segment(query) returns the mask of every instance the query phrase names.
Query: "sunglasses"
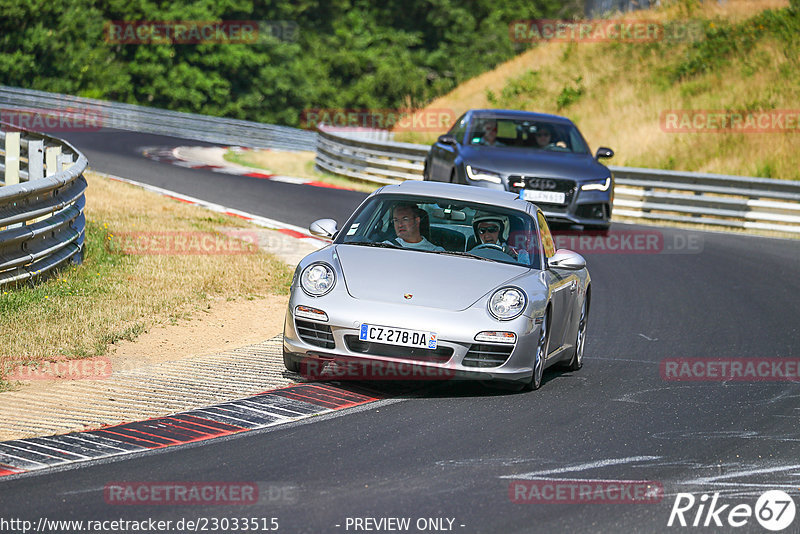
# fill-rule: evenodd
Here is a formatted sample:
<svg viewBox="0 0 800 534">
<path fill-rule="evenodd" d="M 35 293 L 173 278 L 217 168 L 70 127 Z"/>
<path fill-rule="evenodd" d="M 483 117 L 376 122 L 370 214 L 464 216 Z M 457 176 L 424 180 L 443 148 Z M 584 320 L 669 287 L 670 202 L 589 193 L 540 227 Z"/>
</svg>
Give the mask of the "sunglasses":
<svg viewBox="0 0 800 534">
<path fill-rule="evenodd" d="M 496 233 L 500 230 L 499 226 L 491 226 L 489 227 L 485 227 L 479 228 L 479 232 L 480 234 L 491 233 Z"/>
</svg>

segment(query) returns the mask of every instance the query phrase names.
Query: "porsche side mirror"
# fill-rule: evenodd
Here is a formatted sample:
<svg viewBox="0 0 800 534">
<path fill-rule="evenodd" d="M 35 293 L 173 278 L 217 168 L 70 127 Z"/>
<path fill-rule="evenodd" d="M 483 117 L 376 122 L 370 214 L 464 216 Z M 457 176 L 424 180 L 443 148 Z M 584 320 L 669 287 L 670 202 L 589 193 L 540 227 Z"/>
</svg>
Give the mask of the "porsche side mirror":
<svg viewBox="0 0 800 534">
<path fill-rule="evenodd" d="M 581 255 L 573 251 L 565 249 L 559 249 L 552 257 L 548 259 L 548 267 L 550 268 L 570 270 L 579 270 L 586 267 L 586 261 Z"/>
<path fill-rule="evenodd" d="M 457 144 L 456 138 L 455 137 L 451 135 L 446 134 L 438 137 L 437 141 L 441 144 L 447 145 L 454 146 Z"/>
<path fill-rule="evenodd" d="M 328 239 L 333 239 L 338 230 L 338 224 L 334 219 L 318 219 L 310 224 L 309 230 L 312 235 Z"/>
<path fill-rule="evenodd" d="M 614 156 L 614 152 L 612 149 L 605 147 L 599 147 L 595 155 L 595 159 L 606 158 L 610 158 Z"/>
</svg>

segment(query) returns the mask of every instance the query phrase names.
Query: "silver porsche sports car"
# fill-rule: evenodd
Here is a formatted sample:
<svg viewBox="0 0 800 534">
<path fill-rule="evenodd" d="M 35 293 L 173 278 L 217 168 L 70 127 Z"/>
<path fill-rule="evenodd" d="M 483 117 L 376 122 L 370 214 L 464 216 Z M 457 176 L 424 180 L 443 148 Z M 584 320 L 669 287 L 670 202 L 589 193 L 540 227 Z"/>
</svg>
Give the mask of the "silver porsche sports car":
<svg viewBox="0 0 800 534">
<path fill-rule="evenodd" d="M 583 258 L 573 251 L 556 250 L 542 210 L 512 193 L 452 184 L 425 182 L 406 182 L 378 189 L 366 199 L 340 229 L 333 219 L 320 219 L 310 226 L 312 234 L 333 240 L 331 244 L 303 258 L 294 275 L 284 329 L 283 347 L 285 368 L 315 377 L 327 375 L 336 379 L 406 380 L 451 378 L 508 381 L 536 390 L 541 384 L 544 369 L 559 362 L 571 371 L 581 369 L 591 293 L 590 277 Z"/>
</svg>

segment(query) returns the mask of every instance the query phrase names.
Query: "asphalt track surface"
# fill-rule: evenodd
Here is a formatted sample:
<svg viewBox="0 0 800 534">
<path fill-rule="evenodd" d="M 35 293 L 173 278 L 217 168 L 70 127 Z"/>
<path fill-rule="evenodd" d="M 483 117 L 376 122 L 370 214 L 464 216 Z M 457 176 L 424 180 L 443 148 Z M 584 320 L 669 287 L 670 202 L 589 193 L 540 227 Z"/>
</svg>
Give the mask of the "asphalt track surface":
<svg viewBox="0 0 800 534">
<path fill-rule="evenodd" d="M 216 146 L 202 141 L 181 140 L 171 137 L 110 130 L 95 132 L 72 132 L 57 135 L 72 143 L 87 156 L 91 169 L 127 178 L 283 222 L 306 228 L 315 219 L 330 217 L 343 222 L 367 194 L 352 191 L 328 188 L 323 191 L 288 183 L 237 175 L 229 175 L 168 165 L 141 157 L 142 149 L 149 147 L 190 146 Z"/>
<path fill-rule="evenodd" d="M 43 471 L 0 481 L 1 518 L 101 520 L 106 519 L 195 519 L 203 517 L 278 518 L 279 532 L 366 532 L 352 527 L 353 518 L 411 518 L 407 532 L 438 531 L 417 529 L 419 518 L 450 518 L 453 532 L 662 532 L 667 530 L 713 532 L 767 532 L 752 516 L 741 529 L 728 526 L 728 511 L 738 503 L 754 507 L 758 496 L 768 489 L 784 489 L 800 505 L 800 385 L 791 381 L 675 381 L 663 379 L 659 364 L 670 358 L 770 358 L 780 362 L 800 356 L 800 242 L 673 229 L 659 229 L 669 253 L 585 253 L 594 284 L 584 368 L 576 373 L 547 371 L 542 389 L 528 394 L 489 389 L 476 384 L 430 383 L 403 396 L 290 425 L 60 470 Z M 133 147 L 187 144 L 173 139 L 127 133 L 112 135 L 67 135 L 89 157 L 91 167 L 300 226 L 326 214 L 342 219 L 364 195 L 173 167 L 140 158 Z M 265 498 L 249 506 L 122 506 L 105 504 L 103 486 L 122 481 L 252 481 L 295 488 L 291 498 Z M 652 481 L 663 487 L 665 494 L 660 502 L 512 503 L 509 484 L 518 479 L 555 479 L 562 487 L 582 481 Z M 691 526 L 703 494 L 720 493 L 718 505 L 729 505 L 719 517 L 724 527 L 666 527 L 677 493 L 690 492 L 699 500 L 684 516 Z M 634 232 L 654 229 L 616 224 L 613 229 Z M 799 516 L 784 532 L 800 532 Z M 680 248 L 691 237 L 692 250 Z"/>
</svg>

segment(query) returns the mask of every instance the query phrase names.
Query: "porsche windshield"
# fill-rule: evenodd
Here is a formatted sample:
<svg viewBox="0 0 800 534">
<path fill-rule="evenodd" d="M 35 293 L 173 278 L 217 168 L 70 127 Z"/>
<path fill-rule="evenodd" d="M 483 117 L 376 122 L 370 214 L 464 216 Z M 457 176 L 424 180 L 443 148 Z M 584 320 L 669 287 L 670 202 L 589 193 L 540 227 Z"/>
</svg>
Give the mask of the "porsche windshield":
<svg viewBox="0 0 800 534">
<path fill-rule="evenodd" d="M 424 252 L 457 254 L 506 263 L 538 267 L 540 263 L 537 233 L 533 220 L 526 213 L 483 204 L 397 195 L 379 195 L 371 199 L 336 239 L 335 243 L 382 247 L 392 247 Z"/>
<path fill-rule="evenodd" d="M 568 123 L 540 121 L 525 119 L 514 119 L 491 117 L 477 117 L 471 121 L 469 134 L 465 142 L 471 146 L 484 146 L 505 147 L 589 154 L 589 149 L 578 130 L 574 125 Z"/>
</svg>

